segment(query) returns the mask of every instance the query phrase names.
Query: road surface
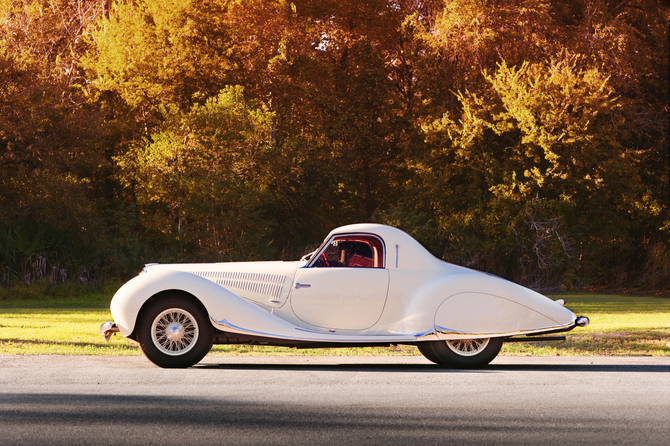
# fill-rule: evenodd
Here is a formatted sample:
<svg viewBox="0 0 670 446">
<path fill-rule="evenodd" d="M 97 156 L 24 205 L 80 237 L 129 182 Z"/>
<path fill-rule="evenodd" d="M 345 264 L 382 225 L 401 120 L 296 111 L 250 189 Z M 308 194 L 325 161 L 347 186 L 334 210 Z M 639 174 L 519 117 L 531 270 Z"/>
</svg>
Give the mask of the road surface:
<svg viewBox="0 0 670 446">
<path fill-rule="evenodd" d="M 328 444 L 346 445 L 481 444 L 512 445 L 557 444 L 593 445 L 597 444 L 670 445 L 670 357 L 499 357 L 490 365 L 474 372 L 439 368 L 421 357 L 252 357 L 209 356 L 195 368 L 176 370 L 159 369 L 142 357 L 48 356 L 0 356 L 0 445 L 68 444 L 122 445 L 131 444 L 185 445 L 196 444 L 245 445 L 305 445 Z"/>
</svg>

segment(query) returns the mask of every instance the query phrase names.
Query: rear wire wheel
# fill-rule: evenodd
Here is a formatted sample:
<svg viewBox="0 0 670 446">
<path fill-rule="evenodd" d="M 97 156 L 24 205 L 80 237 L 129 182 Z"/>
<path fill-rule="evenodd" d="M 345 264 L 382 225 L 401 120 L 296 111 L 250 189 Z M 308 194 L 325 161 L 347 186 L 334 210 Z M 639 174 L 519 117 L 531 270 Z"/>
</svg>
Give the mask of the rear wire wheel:
<svg viewBox="0 0 670 446">
<path fill-rule="evenodd" d="M 481 367 L 489 363 L 498 355 L 503 343 L 503 338 L 483 338 L 479 339 L 465 339 L 442 341 L 433 341 L 421 344 L 420 351 L 429 360 L 448 367 L 465 369 Z"/>
<path fill-rule="evenodd" d="M 148 303 L 147 307 L 143 309 L 138 320 L 138 341 L 143 352 L 147 358 L 160 367 L 167 368 L 185 368 L 196 364 L 209 352 L 213 343 L 213 328 L 202 305 L 185 297 L 172 295 L 163 299 Z"/>
<path fill-rule="evenodd" d="M 437 364 L 441 363 L 440 362 L 439 358 L 433 353 L 432 349 L 431 342 L 423 342 L 418 344 L 417 343 L 417 347 L 420 352 L 424 357 L 433 362 Z"/>
</svg>

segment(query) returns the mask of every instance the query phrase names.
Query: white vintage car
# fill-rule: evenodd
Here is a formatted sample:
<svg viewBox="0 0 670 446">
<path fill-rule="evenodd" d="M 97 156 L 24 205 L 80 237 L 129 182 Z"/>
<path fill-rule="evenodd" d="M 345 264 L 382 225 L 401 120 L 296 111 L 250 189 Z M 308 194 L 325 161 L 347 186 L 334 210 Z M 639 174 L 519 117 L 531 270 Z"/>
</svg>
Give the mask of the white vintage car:
<svg viewBox="0 0 670 446">
<path fill-rule="evenodd" d="M 199 362 L 214 344 L 246 344 L 284 346 L 302 348 L 386 346 L 394 344 L 415 345 L 426 358 L 438 364 L 460 368 L 481 367 L 495 358 L 504 342 L 566 339 L 562 337 L 527 336 L 568 331 L 588 324 L 588 317 L 579 317 L 556 301 L 502 278 L 450 264 L 437 259 L 406 233 L 396 228 L 375 224 L 356 224 L 333 229 L 319 249 L 297 261 L 196 264 L 150 264 L 137 276 L 121 287 L 112 299 L 111 310 L 115 323 L 107 322 L 99 329 L 107 341 L 116 332 L 139 343 L 145 355 L 159 367 L 189 367 Z"/>
</svg>

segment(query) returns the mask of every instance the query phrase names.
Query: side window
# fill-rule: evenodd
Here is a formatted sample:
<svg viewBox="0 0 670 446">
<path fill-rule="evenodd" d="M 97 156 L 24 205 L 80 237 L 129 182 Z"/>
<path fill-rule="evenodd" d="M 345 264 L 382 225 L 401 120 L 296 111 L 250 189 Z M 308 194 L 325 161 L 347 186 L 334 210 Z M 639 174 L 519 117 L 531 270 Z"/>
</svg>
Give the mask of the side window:
<svg viewBox="0 0 670 446">
<path fill-rule="evenodd" d="M 350 235 L 348 236 L 336 236 L 331 239 L 328 244 L 318 255 L 311 265 L 313 267 L 348 267 L 371 268 L 384 268 L 383 255 L 383 244 L 380 239 L 374 236 L 364 235 Z"/>
</svg>

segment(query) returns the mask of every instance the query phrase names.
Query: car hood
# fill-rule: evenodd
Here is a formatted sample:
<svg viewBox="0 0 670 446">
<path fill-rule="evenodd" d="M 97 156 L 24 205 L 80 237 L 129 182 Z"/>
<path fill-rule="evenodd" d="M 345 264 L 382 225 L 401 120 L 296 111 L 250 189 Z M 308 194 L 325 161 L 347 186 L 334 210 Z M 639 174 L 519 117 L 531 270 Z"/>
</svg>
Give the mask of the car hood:
<svg viewBox="0 0 670 446">
<path fill-rule="evenodd" d="M 143 273 L 148 274 L 160 271 L 182 271 L 205 278 L 217 284 L 239 296 L 254 302 L 271 307 L 282 307 L 288 298 L 295 274 L 298 267 L 305 264 L 305 262 L 280 262 L 241 262 L 198 264 L 149 264 L 143 269 Z"/>
</svg>

